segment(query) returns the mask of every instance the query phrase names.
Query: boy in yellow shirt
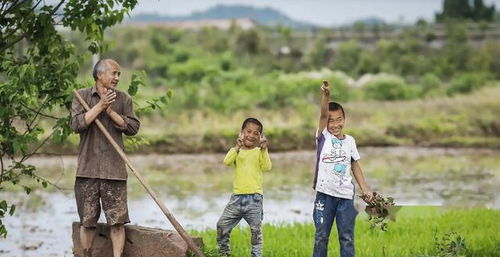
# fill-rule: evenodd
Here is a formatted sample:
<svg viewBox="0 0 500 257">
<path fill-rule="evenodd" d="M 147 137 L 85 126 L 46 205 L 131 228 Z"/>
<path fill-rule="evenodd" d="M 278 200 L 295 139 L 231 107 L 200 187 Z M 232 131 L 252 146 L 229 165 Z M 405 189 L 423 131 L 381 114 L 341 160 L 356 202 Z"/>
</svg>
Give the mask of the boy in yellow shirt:
<svg viewBox="0 0 500 257">
<path fill-rule="evenodd" d="M 272 166 L 267 147 L 267 140 L 263 134 L 263 127 L 260 121 L 254 118 L 248 118 L 243 123 L 241 131 L 235 146 L 229 150 L 224 160 L 224 164 L 234 167 L 233 193 L 229 201 L 217 223 L 217 242 L 221 256 L 230 256 L 230 235 L 231 231 L 239 222 L 242 218 L 246 220 L 250 227 L 251 231 L 252 257 L 262 257 L 262 235 L 261 224 L 263 217 L 263 172 L 271 170 Z"/>
</svg>

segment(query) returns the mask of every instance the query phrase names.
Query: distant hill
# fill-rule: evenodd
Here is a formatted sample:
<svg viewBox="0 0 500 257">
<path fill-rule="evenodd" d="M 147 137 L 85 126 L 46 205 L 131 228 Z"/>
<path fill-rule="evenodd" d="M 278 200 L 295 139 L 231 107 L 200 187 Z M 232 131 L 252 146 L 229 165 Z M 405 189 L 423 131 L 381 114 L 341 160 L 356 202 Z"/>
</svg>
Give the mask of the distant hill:
<svg viewBox="0 0 500 257">
<path fill-rule="evenodd" d="M 301 29 L 315 27 L 315 25 L 308 23 L 294 20 L 277 10 L 270 8 L 263 8 L 241 5 L 217 5 L 204 11 L 195 12 L 186 16 L 172 16 L 153 14 L 141 13 L 143 14 L 132 15 L 130 22 L 154 22 L 177 21 L 204 20 L 213 19 L 228 19 L 249 18 L 262 25 L 272 26 L 281 25 L 291 27 L 297 29 Z"/>
<path fill-rule="evenodd" d="M 353 25 L 357 23 L 362 23 L 369 26 L 381 25 L 388 24 L 383 19 L 376 17 L 373 16 L 369 17 L 357 20 L 351 24 Z"/>
</svg>

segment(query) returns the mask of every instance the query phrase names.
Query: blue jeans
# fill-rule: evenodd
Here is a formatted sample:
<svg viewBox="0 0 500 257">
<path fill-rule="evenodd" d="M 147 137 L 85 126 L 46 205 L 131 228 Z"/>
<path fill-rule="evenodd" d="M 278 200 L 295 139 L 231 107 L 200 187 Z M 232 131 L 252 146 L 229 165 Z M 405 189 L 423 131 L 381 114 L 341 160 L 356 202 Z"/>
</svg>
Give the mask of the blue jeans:
<svg viewBox="0 0 500 257">
<path fill-rule="evenodd" d="M 246 220 L 250 227 L 251 233 L 251 240 L 252 248 L 251 257 L 262 257 L 262 231 L 261 226 L 263 215 L 263 196 L 259 194 L 242 194 L 240 195 L 232 195 L 229 201 L 217 223 L 217 243 L 219 247 L 219 252 L 221 256 L 230 256 L 230 234 L 232 230 L 239 222 L 242 218 Z"/>
<path fill-rule="evenodd" d="M 353 200 L 339 198 L 317 192 L 313 214 L 313 219 L 316 227 L 313 257 L 327 257 L 328 245 L 331 230 L 335 217 L 339 236 L 340 252 L 340 257 L 355 257 L 354 242 L 354 228 L 357 212 L 353 204 Z"/>
</svg>

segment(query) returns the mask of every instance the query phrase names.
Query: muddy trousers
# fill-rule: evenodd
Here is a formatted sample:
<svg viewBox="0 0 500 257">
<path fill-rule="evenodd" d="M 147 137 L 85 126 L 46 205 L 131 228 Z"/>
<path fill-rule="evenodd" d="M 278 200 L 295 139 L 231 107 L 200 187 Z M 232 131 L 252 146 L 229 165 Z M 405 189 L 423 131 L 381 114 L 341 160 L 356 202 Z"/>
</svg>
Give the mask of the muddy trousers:
<svg viewBox="0 0 500 257">
<path fill-rule="evenodd" d="M 259 194 L 242 194 L 240 195 L 232 195 L 229 201 L 217 223 L 217 243 L 219 247 L 219 252 L 221 256 L 230 256 L 230 234 L 232 230 L 239 222 L 243 217 L 250 227 L 251 233 L 252 257 L 262 257 L 262 229 L 261 227 L 263 215 L 263 196 Z"/>
<path fill-rule="evenodd" d="M 313 214 L 313 218 L 316 230 L 315 235 L 313 257 L 327 257 L 328 244 L 331 230 L 335 219 L 336 220 L 341 257 L 355 257 L 354 240 L 354 229 L 357 212 L 353 204 L 353 200 L 339 198 L 317 192 Z"/>
</svg>

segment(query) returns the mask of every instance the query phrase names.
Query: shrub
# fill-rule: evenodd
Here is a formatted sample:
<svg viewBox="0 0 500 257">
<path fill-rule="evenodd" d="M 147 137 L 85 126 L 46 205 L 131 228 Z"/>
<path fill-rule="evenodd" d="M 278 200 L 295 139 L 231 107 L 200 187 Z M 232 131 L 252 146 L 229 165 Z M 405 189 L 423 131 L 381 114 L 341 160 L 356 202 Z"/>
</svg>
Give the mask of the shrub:
<svg viewBox="0 0 500 257">
<path fill-rule="evenodd" d="M 420 80 L 420 91 L 419 95 L 422 96 L 434 96 L 441 95 L 443 90 L 443 84 L 439 77 L 433 73 L 427 73 L 421 77 Z"/>
<path fill-rule="evenodd" d="M 364 85 L 363 89 L 366 98 L 370 99 L 379 100 L 405 100 L 415 98 L 416 94 L 416 88 L 413 88 L 406 83 L 403 79 L 397 76 L 391 75 L 378 75 L 370 81 Z"/>
<path fill-rule="evenodd" d="M 488 80 L 492 77 L 486 73 L 464 73 L 459 75 L 451 81 L 451 82 L 447 90 L 447 95 L 453 95 L 459 93 L 468 93 L 473 91 L 484 86 Z"/>
</svg>

